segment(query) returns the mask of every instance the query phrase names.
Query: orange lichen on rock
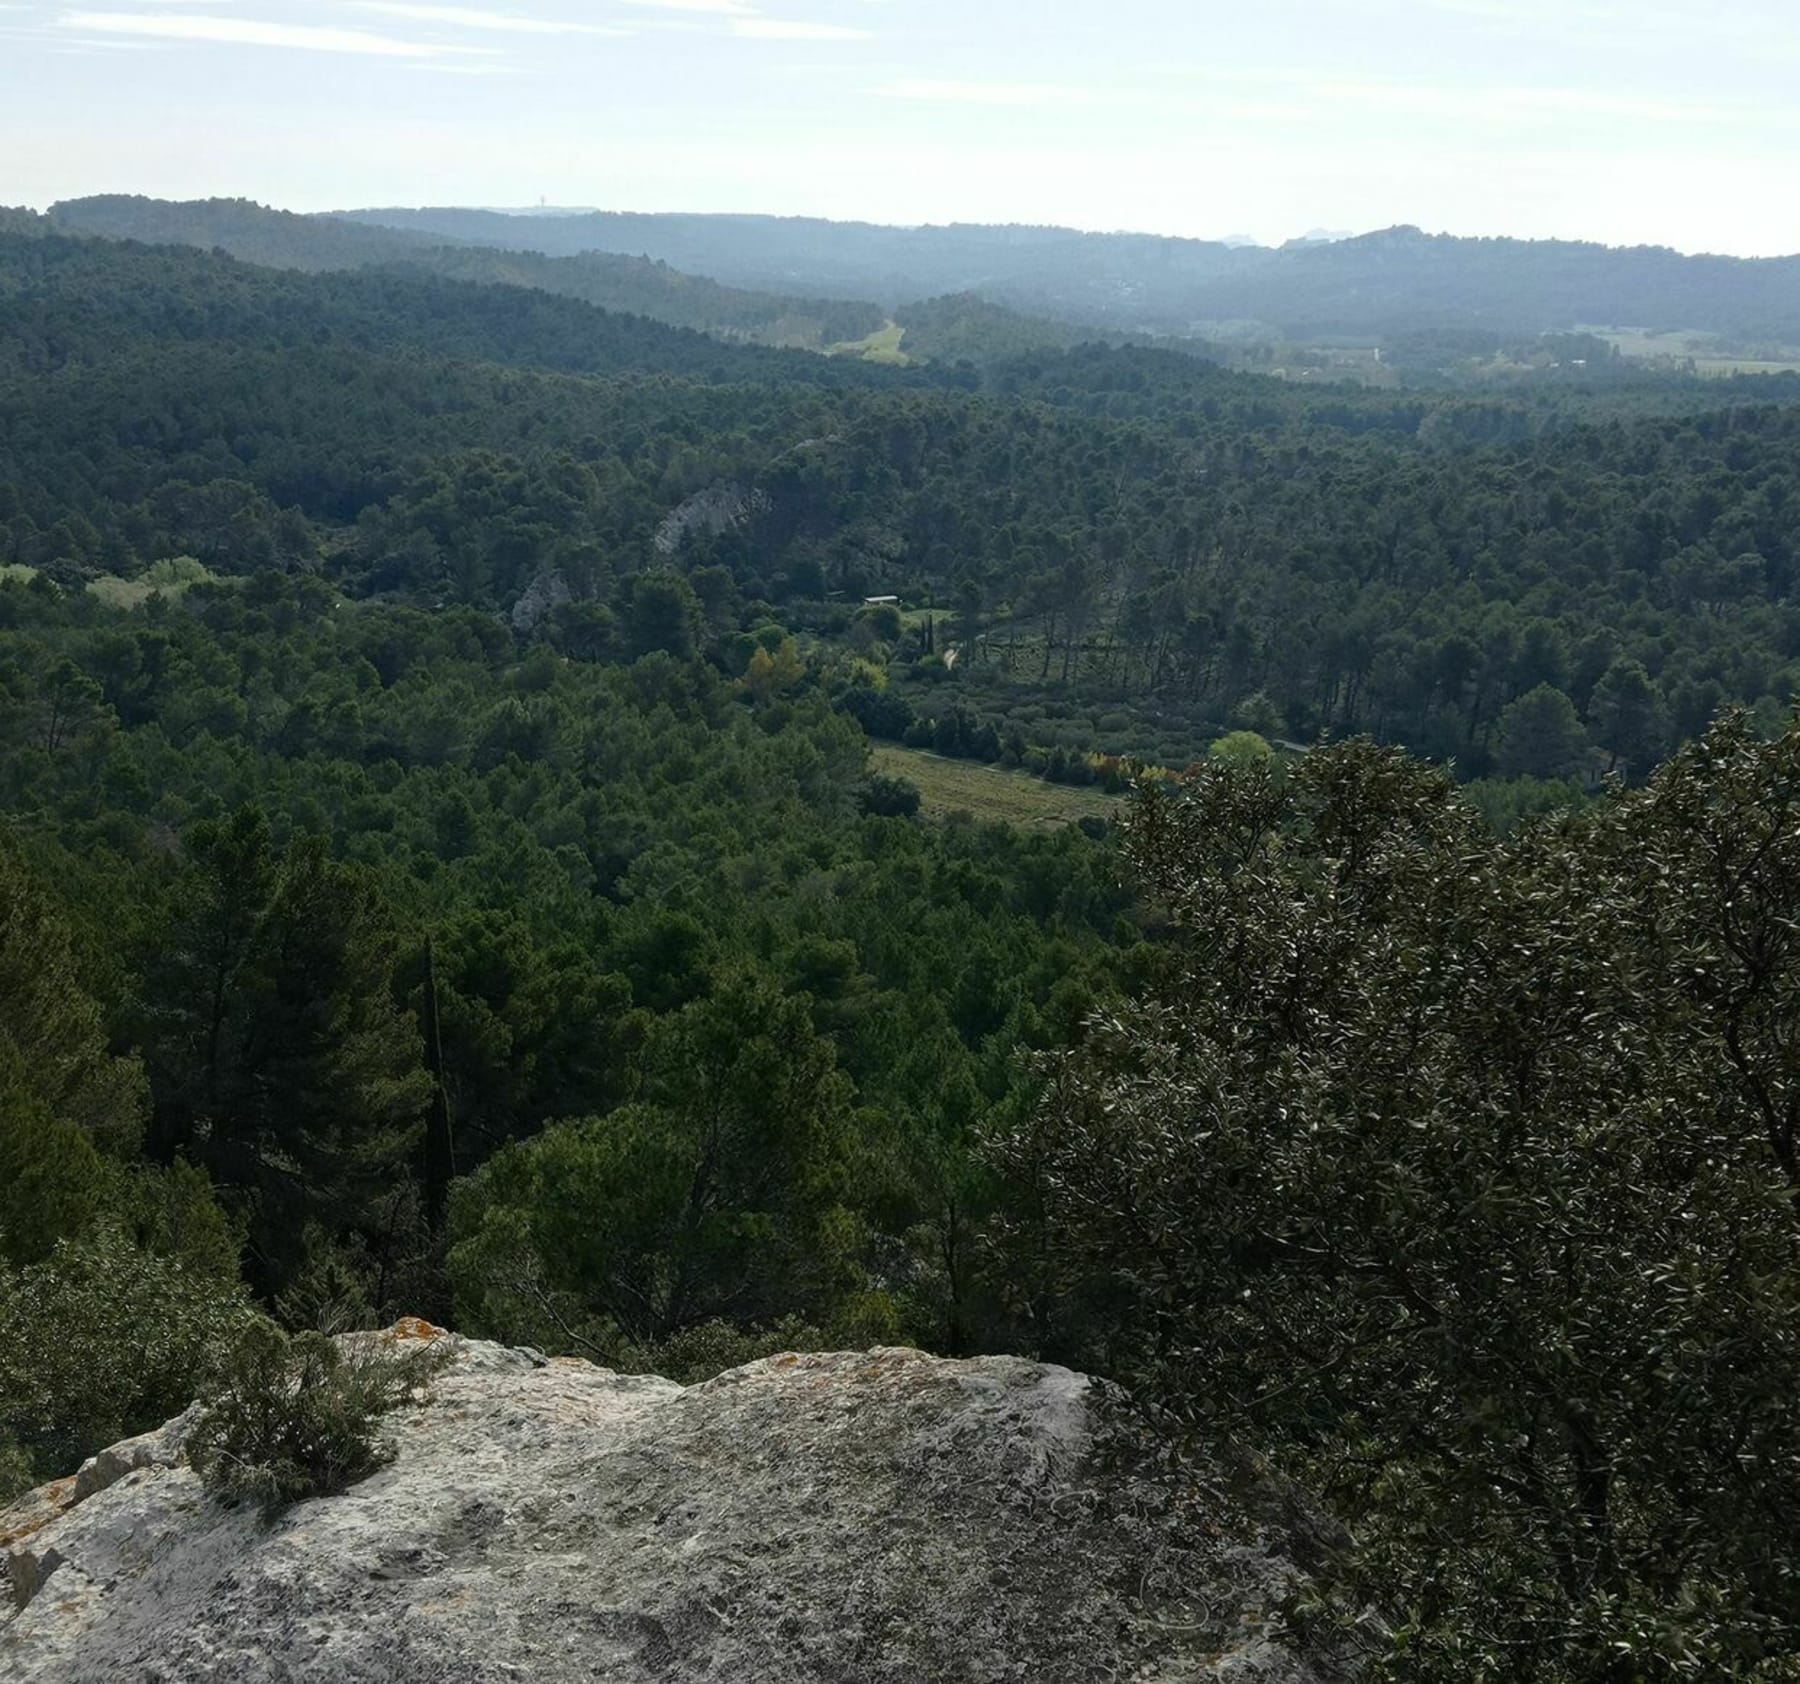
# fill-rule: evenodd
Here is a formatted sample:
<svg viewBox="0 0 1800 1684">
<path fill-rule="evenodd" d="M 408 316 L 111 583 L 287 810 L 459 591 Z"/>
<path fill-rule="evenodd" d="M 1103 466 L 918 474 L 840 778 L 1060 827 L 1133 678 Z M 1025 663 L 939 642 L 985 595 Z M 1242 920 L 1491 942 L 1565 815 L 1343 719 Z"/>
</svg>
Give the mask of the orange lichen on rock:
<svg viewBox="0 0 1800 1684">
<path fill-rule="evenodd" d="M 415 1341 L 430 1342 L 446 1336 L 447 1331 L 418 1317 L 401 1317 L 387 1333 L 388 1338 L 395 1341 Z"/>
<path fill-rule="evenodd" d="M 71 1476 L 53 1481 L 28 1493 L 8 1508 L 0 1511 L 0 1549 L 6 1549 L 25 1541 L 63 1514 L 72 1505 L 76 1480 Z"/>
</svg>

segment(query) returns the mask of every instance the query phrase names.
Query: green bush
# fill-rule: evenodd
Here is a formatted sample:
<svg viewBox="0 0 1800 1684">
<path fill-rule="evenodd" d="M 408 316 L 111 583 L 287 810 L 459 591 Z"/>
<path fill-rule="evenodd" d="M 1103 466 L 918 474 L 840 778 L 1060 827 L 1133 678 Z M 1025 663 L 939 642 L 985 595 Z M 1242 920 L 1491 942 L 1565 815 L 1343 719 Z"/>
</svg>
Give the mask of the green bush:
<svg viewBox="0 0 1800 1684">
<path fill-rule="evenodd" d="M 1799 1066 L 1792 1027 L 1800 1018 L 1800 726 L 1772 746 L 1738 713 L 1664 767 L 1649 787 L 1498 839 L 1446 776 L 1363 739 L 1275 766 L 1213 764 L 1139 804 L 1125 856 L 1176 926 L 1140 1000 L 1108 1014 L 1050 1072 L 1044 1106 L 1000 1144 L 1000 1166 L 1034 1201 L 1006 1249 L 1012 1275 L 1045 1303 L 1058 1358 L 1101 1370 L 1215 1439 L 1253 1443 L 1322 1497 L 1355 1536 L 1311 1616 L 1356 1625 L 1383 1603 L 1393 1650 L 1373 1676 L 1413 1684 L 1639 1684 L 1791 1678 L 1800 1664 L 1800 1445 L 1791 1402 L 1800 1391 Z"/>
<path fill-rule="evenodd" d="M 250 1325 L 229 1352 L 205 1398 L 207 1408 L 189 1443 L 189 1456 L 207 1489 L 228 1501 L 257 1503 L 268 1518 L 295 1501 L 339 1493 L 382 1467 L 395 1453 L 381 1426 L 387 1415 L 418 1398 L 442 1365 L 445 1353 L 433 1344 L 398 1346 L 375 1335 L 338 1342 L 316 1331 L 290 1336 L 268 1321 Z"/>
<path fill-rule="evenodd" d="M 1221 737 L 1211 745 L 1210 756 L 1213 760 L 1229 766 L 1244 767 L 1270 763 L 1273 758 L 1273 749 L 1265 737 L 1250 730 L 1238 730 Z"/>
<path fill-rule="evenodd" d="M 0 1504 L 5 1504 L 31 1488 L 34 1482 L 34 1472 L 30 1458 L 18 1443 L 4 1432 L 0 1432 Z"/>
<path fill-rule="evenodd" d="M 246 1313 L 235 1278 L 200 1267 L 193 1252 L 171 1254 L 138 1243 L 110 1225 L 79 1241 L 64 1241 L 45 1260 L 22 1267 L 0 1263 L 0 1447 L 11 1441 L 29 1458 L 35 1479 L 71 1472 L 85 1457 L 125 1437 L 154 1427 L 189 1405 L 199 1376 L 220 1348 L 229 1344 Z"/>
</svg>

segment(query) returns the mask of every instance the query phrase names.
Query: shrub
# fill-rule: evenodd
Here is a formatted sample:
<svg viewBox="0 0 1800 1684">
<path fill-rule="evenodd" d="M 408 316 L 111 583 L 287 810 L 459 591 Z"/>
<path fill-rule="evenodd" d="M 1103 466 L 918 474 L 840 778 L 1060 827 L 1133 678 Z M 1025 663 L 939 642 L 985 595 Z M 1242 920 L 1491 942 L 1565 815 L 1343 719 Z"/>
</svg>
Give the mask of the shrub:
<svg viewBox="0 0 1800 1684">
<path fill-rule="evenodd" d="M 862 812 L 875 816 L 909 818 L 917 815 L 921 805 L 921 793 L 917 786 L 902 778 L 874 772 L 868 779 L 859 796 Z"/>
<path fill-rule="evenodd" d="M 1213 760 L 1229 766 L 1242 768 L 1272 763 L 1274 751 L 1266 738 L 1254 731 L 1238 730 L 1221 737 L 1212 744 L 1209 754 Z"/>
<path fill-rule="evenodd" d="M 442 1364 L 445 1354 L 435 1345 L 397 1346 L 375 1335 L 339 1342 L 315 1331 L 289 1337 L 271 1322 L 252 1323 L 229 1352 L 205 1400 L 207 1408 L 189 1443 L 189 1457 L 208 1490 L 228 1501 L 255 1501 L 268 1518 L 298 1500 L 342 1492 L 392 1459 L 393 1447 L 380 1428 L 385 1416 L 416 1399 Z"/>
<path fill-rule="evenodd" d="M 662 1341 L 626 1345 L 618 1357 L 622 1372 L 638 1372 L 670 1378 L 683 1385 L 698 1384 L 754 1362 L 782 1353 L 823 1351 L 838 1348 L 830 1333 L 791 1315 L 767 1329 L 743 1329 L 716 1319 L 682 1331 Z"/>
<path fill-rule="evenodd" d="M 36 1479 L 66 1473 L 98 1449 L 159 1424 L 186 1407 L 215 1352 L 229 1345 L 246 1313 L 236 1280 L 198 1265 L 194 1254 L 168 1255 L 141 1247 L 110 1226 L 79 1241 L 65 1241 L 45 1260 L 21 1268 L 0 1264 L 0 1446 L 10 1439 L 31 1462 Z"/>
<path fill-rule="evenodd" d="M 35 1477 L 31 1461 L 21 1446 L 4 1432 L 0 1432 L 0 1504 L 5 1504 L 32 1487 Z"/>
</svg>

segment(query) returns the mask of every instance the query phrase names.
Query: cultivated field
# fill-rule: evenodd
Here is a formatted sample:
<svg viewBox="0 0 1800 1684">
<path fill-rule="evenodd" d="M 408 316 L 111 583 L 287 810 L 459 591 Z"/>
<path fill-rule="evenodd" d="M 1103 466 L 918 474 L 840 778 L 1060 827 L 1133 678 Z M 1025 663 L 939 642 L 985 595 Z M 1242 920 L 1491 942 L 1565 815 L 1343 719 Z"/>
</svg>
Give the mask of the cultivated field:
<svg viewBox="0 0 1800 1684">
<path fill-rule="evenodd" d="M 1612 342 L 1628 360 L 1693 362 L 1698 374 L 1723 377 L 1735 374 L 1771 374 L 1800 371 L 1800 347 L 1782 346 L 1730 347 L 1717 335 L 1698 331 L 1674 330 L 1659 332 L 1631 329 L 1592 329 L 1598 336 Z"/>
<path fill-rule="evenodd" d="M 1123 812 L 1126 798 L 1108 795 L 1096 788 L 1077 788 L 1050 783 L 1026 773 L 889 745 L 875 745 L 871 755 L 877 771 L 906 779 L 920 789 L 924 812 L 936 816 L 965 811 L 976 819 L 1022 825 L 1066 825 L 1085 817 L 1117 817 Z"/>
</svg>

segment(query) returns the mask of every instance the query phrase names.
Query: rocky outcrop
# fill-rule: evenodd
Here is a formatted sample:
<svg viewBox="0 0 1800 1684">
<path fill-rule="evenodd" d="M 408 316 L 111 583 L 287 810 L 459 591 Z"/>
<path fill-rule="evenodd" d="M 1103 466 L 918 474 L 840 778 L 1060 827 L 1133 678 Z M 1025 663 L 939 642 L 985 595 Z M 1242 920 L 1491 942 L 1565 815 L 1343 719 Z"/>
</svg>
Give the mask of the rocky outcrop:
<svg viewBox="0 0 1800 1684">
<path fill-rule="evenodd" d="M 660 523 L 652 539 L 653 548 L 658 557 L 671 558 L 678 554 L 685 543 L 692 537 L 717 537 L 768 509 L 769 501 L 764 492 L 728 484 L 710 487 L 688 498 Z"/>
<path fill-rule="evenodd" d="M 189 1418 L 95 1460 L 76 1482 L 0 1514 L 13 1598 L 0 1604 L 0 1675 L 14 1684 L 275 1684 L 472 1684 L 501 1680 L 715 1680 L 727 1684 L 933 1684 L 937 1681 L 1135 1680 L 1140 1684 L 1317 1684 L 1340 1673 L 1279 1643 L 1272 1612 L 1299 1575 L 1288 1552 L 1214 1497 L 1183 1498 L 1101 1390 L 1070 1371 L 1004 1358 L 951 1363 L 908 1351 L 774 1357 L 693 1388 L 460 1340 L 427 1401 L 395 1420 L 395 1461 L 345 1495 L 301 1503 L 273 1522 L 211 1500 L 180 1456 Z"/>
<path fill-rule="evenodd" d="M 573 592 L 561 571 L 552 569 L 538 573 L 515 604 L 510 617 L 512 628 L 518 636 L 528 636 L 550 615 L 573 600 Z"/>
</svg>

